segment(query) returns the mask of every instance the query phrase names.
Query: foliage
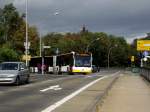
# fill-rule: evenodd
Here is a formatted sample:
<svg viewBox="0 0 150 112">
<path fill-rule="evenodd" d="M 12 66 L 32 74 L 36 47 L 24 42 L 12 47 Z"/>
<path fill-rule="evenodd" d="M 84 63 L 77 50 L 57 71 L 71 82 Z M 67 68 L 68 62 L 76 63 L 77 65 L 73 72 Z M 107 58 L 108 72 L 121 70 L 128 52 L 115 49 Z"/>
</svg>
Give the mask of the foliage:
<svg viewBox="0 0 150 112">
<path fill-rule="evenodd" d="M 22 54 L 23 56 L 25 49 L 24 44 L 25 40 L 26 28 L 26 24 L 24 20 L 25 14 L 20 15 L 16 8 L 12 5 L 14 4 L 8 4 L 2 9 L 0 9 L 0 48 L 5 50 L 2 52 L 5 53 L 4 51 L 8 50 L 8 49 L 13 51 L 14 56 L 15 58 L 15 54 L 19 55 L 21 57 Z M 30 51 L 30 55 L 37 55 L 38 51 L 39 48 L 37 47 L 39 44 L 38 32 L 36 28 L 37 27 L 31 26 L 31 28 L 28 24 L 28 34 L 29 41 L 31 45 L 29 51 Z M 4 46 L 9 43 L 9 44 L 10 47 L 6 49 L 2 46 Z M 0 61 L 1 60 L 5 59 L 5 57 L 1 57 Z M 11 57 L 7 59 L 10 60 L 11 60 Z M 1 55 L 4 56 L 6 55 Z"/>
<path fill-rule="evenodd" d="M 98 66 L 107 66 L 108 60 L 108 52 L 111 47 L 112 49 L 110 53 L 110 66 L 129 66 L 129 56 L 131 56 L 131 48 L 129 44 L 127 44 L 126 40 L 122 37 L 117 37 L 113 35 L 107 35 L 106 33 L 102 32 L 94 32 L 96 33 L 90 32 L 80 32 L 78 33 L 68 33 L 64 34 L 52 33 L 47 34 L 43 39 L 44 44 L 51 46 L 51 49 L 49 55 L 51 55 L 55 54 L 56 47 L 57 48 L 59 48 L 60 53 L 67 53 L 73 51 L 80 53 L 86 53 L 87 45 L 90 53 L 91 51 L 92 53 L 94 58 L 93 59 L 93 63 Z M 116 45 L 117 45 L 117 47 L 113 47 Z M 98 38 L 100 39 L 97 39 Z"/>
<path fill-rule="evenodd" d="M 7 47 L 3 47 L 1 48 L 0 49 L 0 61 L 15 61 L 19 60 L 19 56 L 18 55 L 14 50 Z"/>
</svg>

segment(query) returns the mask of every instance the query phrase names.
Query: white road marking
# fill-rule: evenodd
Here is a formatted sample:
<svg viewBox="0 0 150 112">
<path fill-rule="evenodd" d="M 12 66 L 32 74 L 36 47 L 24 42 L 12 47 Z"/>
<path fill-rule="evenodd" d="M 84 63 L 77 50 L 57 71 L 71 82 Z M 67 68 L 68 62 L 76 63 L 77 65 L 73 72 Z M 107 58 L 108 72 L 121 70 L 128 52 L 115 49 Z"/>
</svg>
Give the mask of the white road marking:
<svg viewBox="0 0 150 112">
<path fill-rule="evenodd" d="M 61 90 L 63 88 L 54 88 L 55 91 Z"/>
<path fill-rule="evenodd" d="M 120 76 L 124 76 L 124 74 L 120 74 Z"/>
<path fill-rule="evenodd" d="M 87 76 L 84 78 L 90 78 L 94 76 L 92 76 Z"/>
<path fill-rule="evenodd" d="M 119 73 L 121 71 L 117 72 L 111 75 L 107 76 L 101 77 L 91 82 L 85 86 L 74 92 L 67 96 L 61 100 L 57 102 L 52 105 L 51 105 L 45 109 L 40 112 L 51 112 L 57 108 L 58 107 L 62 105 L 63 104 L 77 95 L 81 92 L 83 91 L 94 84 L 101 80 L 115 75 Z"/>
<path fill-rule="evenodd" d="M 62 88 L 61 89 L 59 85 L 53 85 L 55 86 L 51 86 L 47 88 L 41 90 L 39 91 L 44 92 L 50 90 L 61 90 Z"/>
</svg>

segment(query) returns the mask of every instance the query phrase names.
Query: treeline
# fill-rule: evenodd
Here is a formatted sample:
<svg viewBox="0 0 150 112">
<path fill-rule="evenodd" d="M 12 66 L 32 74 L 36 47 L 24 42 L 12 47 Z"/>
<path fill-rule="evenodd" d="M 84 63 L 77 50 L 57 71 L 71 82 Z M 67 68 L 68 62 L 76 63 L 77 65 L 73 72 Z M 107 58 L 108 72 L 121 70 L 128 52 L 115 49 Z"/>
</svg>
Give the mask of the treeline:
<svg viewBox="0 0 150 112">
<path fill-rule="evenodd" d="M 2 9 L 0 9 L 0 60 L 2 61 L 6 61 L 17 60 L 21 59 L 22 54 L 24 54 L 25 49 L 24 44 L 25 40 L 26 24 L 24 18 L 25 20 L 25 14 L 20 15 L 19 13 L 13 5 L 14 4 L 8 4 Z M 31 44 L 30 48 L 30 53 L 33 55 L 37 55 L 38 47 L 37 49 L 39 39 L 38 36 L 38 32 L 36 27 L 32 26 L 30 27 L 29 25 L 29 40 Z"/>
<path fill-rule="evenodd" d="M 130 66 L 130 57 L 136 53 L 134 48 L 126 42 L 126 40 L 122 37 L 118 37 L 113 35 L 109 35 L 103 32 L 92 32 L 88 31 L 84 26 L 83 29 L 80 31 L 76 33 L 70 33 L 70 32 L 62 34 L 63 33 L 49 33 L 43 36 L 42 39 L 42 43 L 47 46 L 51 46 L 51 48 L 45 50 L 45 55 L 52 55 L 56 54 L 56 52 L 60 54 L 63 53 L 67 53 L 73 51 L 80 53 L 84 53 L 88 51 L 88 52 L 92 52 L 93 56 L 93 63 L 98 66 L 101 66 L 106 67 L 108 62 L 108 53 L 110 56 L 110 66 Z M 10 5 L 6 5 L 3 9 L 0 9 L 0 61 L 20 60 L 22 55 L 24 54 L 25 48 L 24 50 L 25 34 L 25 14 L 20 15 L 18 11 L 16 9 L 12 4 L 8 4 Z M 39 34 L 37 28 L 34 26 L 29 26 L 29 40 L 31 44 L 30 49 L 29 51 L 31 56 L 36 56 L 40 54 L 40 45 Z"/>
<path fill-rule="evenodd" d="M 48 34 L 42 38 L 45 45 L 50 45 L 51 47 L 51 49 L 45 51 L 45 55 L 54 54 L 55 54 L 57 49 L 59 49 L 59 53 L 65 53 L 73 51 L 80 53 L 85 53 L 87 50 L 87 46 L 89 52 L 92 52 L 94 58 L 93 59 L 93 63 L 98 66 L 102 66 L 106 67 L 108 63 L 108 53 L 110 56 L 110 66 L 130 66 L 130 59 L 133 54 L 132 54 L 134 49 L 129 45 L 123 37 L 118 37 L 101 32 L 91 33 L 93 32 L 85 32 L 82 30 L 81 32 L 77 33 L 65 33 L 67 34 L 53 33 Z"/>
</svg>

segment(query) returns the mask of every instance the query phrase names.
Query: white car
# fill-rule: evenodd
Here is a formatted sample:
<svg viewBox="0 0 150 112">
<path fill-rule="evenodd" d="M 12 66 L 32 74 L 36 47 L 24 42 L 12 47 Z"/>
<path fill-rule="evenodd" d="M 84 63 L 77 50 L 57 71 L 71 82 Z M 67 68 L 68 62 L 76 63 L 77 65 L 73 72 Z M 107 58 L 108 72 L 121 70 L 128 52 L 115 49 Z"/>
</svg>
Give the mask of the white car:
<svg viewBox="0 0 150 112">
<path fill-rule="evenodd" d="M 30 72 L 29 71 L 24 62 L 2 62 L 0 65 L 0 84 L 12 84 L 10 83 L 18 85 L 23 82 L 28 83 L 29 83 Z"/>
</svg>

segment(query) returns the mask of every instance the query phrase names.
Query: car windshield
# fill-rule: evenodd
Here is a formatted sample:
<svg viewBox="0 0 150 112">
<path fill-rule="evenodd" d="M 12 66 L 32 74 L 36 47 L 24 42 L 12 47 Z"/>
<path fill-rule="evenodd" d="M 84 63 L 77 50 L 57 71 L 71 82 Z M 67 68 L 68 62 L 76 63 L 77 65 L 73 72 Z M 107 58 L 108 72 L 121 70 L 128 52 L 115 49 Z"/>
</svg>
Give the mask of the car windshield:
<svg viewBox="0 0 150 112">
<path fill-rule="evenodd" d="M 18 68 L 18 64 L 16 63 L 3 63 L 1 64 L 0 65 L 0 70 L 17 70 Z"/>
</svg>

